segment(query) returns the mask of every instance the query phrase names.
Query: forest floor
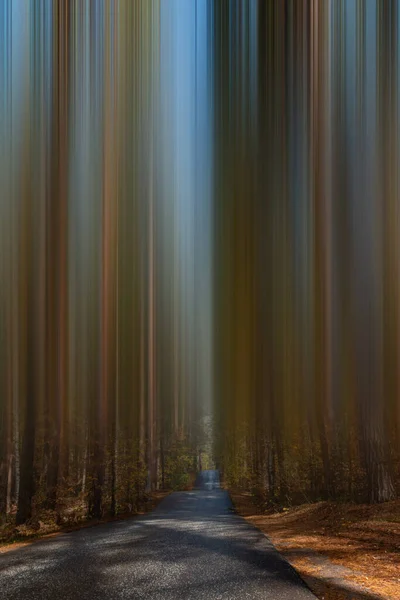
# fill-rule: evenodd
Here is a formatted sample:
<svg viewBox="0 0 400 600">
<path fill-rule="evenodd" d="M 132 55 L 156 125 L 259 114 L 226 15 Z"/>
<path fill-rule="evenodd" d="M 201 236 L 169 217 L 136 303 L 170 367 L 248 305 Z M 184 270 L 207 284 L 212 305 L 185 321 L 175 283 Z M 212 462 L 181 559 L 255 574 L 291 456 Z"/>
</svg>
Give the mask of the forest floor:
<svg viewBox="0 0 400 600">
<path fill-rule="evenodd" d="M 400 500 L 377 505 L 363 505 L 323 502 L 284 509 L 280 512 L 262 512 L 257 506 L 251 494 L 231 489 L 231 496 L 236 512 L 265 533 L 277 548 L 299 573 L 318 598 L 325 600 L 400 600 Z"/>
<path fill-rule="evenodd" d="M 77 522 L 70 521 L 64 524 L 58 525 L 55 518 L 55 513 L 51 511 L 46 511 L 31 522 L 17 527 L 14 523 L 6 522 L 0 525 L 0 554 L 21 547 L 38 540 L 64 533 L 95 526 L 104 523 L 134 518 L 135 516 L 145 514 L 154 510 L 159 503 L 171 492 L 169 491 L 154 491 L 143 504 L 139 511 L 132 512 L 120 513 L 114 517 L 106 516 L 101 519 L 81 520 Z M 81 507 L 77 506 L 75 512 L 78 514 L 82 512 Z"/>
</svg>

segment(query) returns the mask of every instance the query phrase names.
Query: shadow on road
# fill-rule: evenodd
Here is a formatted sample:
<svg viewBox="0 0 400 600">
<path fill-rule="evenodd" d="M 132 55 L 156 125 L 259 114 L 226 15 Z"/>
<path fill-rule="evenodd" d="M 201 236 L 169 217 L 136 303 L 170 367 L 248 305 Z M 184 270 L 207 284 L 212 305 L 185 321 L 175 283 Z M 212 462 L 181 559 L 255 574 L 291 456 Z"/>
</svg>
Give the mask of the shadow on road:
<svg viewBox="0 0 400 600">
<path fill-rule="evenodd" d="M 7 553 L 0 560 L 0 586 L 8 600 L 49 600 L 96 599 L 143 598 L 155 600 L 236 599 L 246 597 L 276 600 L 310 600 L 314 597 L 291 566 L 282 558 L 264 535 L 257 529 L 232 512 L 228 494 L 220 489 L 207 490 L 207 484 L 219 485 L 218 479 L 203 473 L 196 491 L 172 494 L 163 501 L 153 513 L 126 521 L 114 522 L 67 534 Z M 378 600 L 374 595 L 352 596 L 358 600 Z M 334 600 L 348 597 L 338 595 Z"/>
</svg>

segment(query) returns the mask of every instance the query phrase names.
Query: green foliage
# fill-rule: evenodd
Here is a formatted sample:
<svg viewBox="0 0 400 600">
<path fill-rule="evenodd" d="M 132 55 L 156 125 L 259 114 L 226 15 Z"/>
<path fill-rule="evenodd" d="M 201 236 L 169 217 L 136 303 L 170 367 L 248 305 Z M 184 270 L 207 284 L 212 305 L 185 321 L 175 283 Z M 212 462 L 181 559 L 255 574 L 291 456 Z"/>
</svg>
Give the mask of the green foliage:
<svg viewBox="0 0 400 600">
<path fill-rule="evenodd" d="M 191 475 L 193 471 L 193 465 L 196 458 L 196 453 L 189 443 L 189 439 L 180 431 L 172 440 L 166 452 L 165 461 L 165 477 L 166 487 L 175 490 L 185 489 L 189 486 L 191 479 Z"/>
</svg>

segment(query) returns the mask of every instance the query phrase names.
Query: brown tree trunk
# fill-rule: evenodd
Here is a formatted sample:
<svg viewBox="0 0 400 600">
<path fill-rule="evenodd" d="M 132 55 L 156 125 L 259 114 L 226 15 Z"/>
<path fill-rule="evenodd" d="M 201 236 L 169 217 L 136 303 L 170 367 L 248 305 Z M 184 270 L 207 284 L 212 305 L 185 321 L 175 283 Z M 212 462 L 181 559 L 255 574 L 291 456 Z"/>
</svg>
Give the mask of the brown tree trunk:
<svg viewBox="0 0 400 600">
<path fill-rule="evenodd" d="M 31 518 L 32 514 L 32 499 L 35 491 L 34 465 L 36 428 L 35 428 L 37 396 L 37 381 L 38 363 L 37 359 L 38 353 L 36 345 L 37 335 L 35 324 L 37 315 L 35 297 L 35 283 L 34 279 L 35 271 L 33 263 L 28 265 L 28 285 L 27 302 L 28 306 L 27 327 L 27 364 L 26 391 L 24 411 L 24 418 L 22 438 L 22 446 L 20 470 L 20 486 L 18 504 L 16 519 L 16 524 L 22 524 Z"/>
</svg>

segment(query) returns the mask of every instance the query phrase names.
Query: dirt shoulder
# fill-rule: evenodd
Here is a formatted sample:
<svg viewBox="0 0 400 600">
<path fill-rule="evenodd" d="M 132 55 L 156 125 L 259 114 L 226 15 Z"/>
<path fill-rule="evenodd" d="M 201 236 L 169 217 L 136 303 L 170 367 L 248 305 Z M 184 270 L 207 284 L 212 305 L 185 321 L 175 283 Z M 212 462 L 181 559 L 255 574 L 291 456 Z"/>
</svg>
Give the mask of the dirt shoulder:
<svg viewBox="0 0 400 600">
<path fill-rule="evenodd" d="M 236 511 L 268 536 L 277 548 L 296 569 L 320 600 L 400 600 L 400 500 L 374 506 L 322 502 L 286 509 L 281 512 L 262 514 L 250 494 L 231 490 L 231 497 Z"/>
<path fill-rule="evenodd" d="M 0 527 L 0 554 L 13 550 L 44 539 L 50 539 L 60 534 L 91 527 L 109 522 L 131 519 L 150 512 L 172 491 L 157 491 L 152 494 L 144 505 L 142 510 L 135 513 L 126 513 L 120 514 L 114 517 L 105 517 L 102 519 L 84 520 L 78 523 L 61 525 L 57 525 L 54 518 L 48 518 L 38 522 L 35 526 L 31 525 L 25 525 L 18 527 L 11 525 Z"/>
</svg>

